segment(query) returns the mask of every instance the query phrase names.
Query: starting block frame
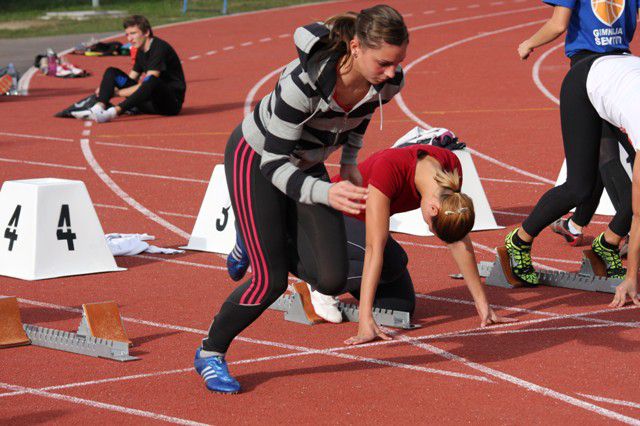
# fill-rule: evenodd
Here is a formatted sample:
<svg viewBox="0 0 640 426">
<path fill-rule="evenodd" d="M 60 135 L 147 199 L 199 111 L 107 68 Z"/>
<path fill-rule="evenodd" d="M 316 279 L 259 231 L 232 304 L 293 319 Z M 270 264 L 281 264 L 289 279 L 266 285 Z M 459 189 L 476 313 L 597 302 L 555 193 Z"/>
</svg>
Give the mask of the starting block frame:
<svg viewBox="0 0 640 426">
<path fill-rule="evenodd" d="M 312 325 L 325 321 L 316 315 L 310 300 L 310 294 L 305 282 L 299 282 L 294 285 L 296 292 L 291 294 L 284 294 L 277 299 L 269 308 L 270 309 L 284 312 L 284 316 L 285 320 L 306 325 Z M 387 309 L 373 308 L 373 317 L 378 325 L 396 328 L 407 329 L 411 329 L 420 328 L 420 325 L 411 323 L 409 312 L 391 310 Z M 344 320 L 351 322 L 359 322 L 359 311 L 357 305 L 340 302 L 338 305 L 338 309 L 342 314 Z M 313 314 L 309 317 L 309 310 Z"/>
<path fill-rule="evenodd" d="M 77 333 L 48 328 L 30 324 L 22 324 L 16 297 L 2 297 L 0 301 L 0 333 L 0 348 L 27 345 L 33 345 L 68 352 L 124 362 L 140 359 L 129 354 L 129 348 L 132 344 L 126 336 L 117 306 L 114 302 L 93 303 L 83 305 L 83 316 Z M 95 325 L 103 325 L 101 329 Z"/>
<path fill-rule="evenodd" d="M 623 281 L 619 279 L 606 277 L 606 268 L 591 250 L 584 250 L 580 272 L 574 273 L 561 271 L 537 270 L 541 285 L 595 292 L 615 293 L 616 287 Z M 505 247 L 498 247 L 495 262 L 479 262 L 478 267 L 481 277 L 485 277 L 487 285 L 506 288 L 535 287 L 522 282 L 512 273 Z"/>
</svg>

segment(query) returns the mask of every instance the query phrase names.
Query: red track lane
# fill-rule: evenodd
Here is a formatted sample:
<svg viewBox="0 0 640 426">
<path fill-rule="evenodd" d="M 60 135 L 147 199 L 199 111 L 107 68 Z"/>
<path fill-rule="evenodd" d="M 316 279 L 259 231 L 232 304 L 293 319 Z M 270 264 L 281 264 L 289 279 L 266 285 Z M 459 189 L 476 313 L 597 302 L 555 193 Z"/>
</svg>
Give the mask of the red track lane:
<svg viewBox="0 0 640 426">
<path fill-rule="evenodd" d="M 447 276 L 457 270 L 443 246 L 433 239 L 399 235 L 411 259 L 410 267 L 419 296 L 416 319 L 424 328 L 401 334 L 402 338 L 421 339 L 347 348 L 341 343 L 356 331 L 355 324 L 306 326 L 284 322 L 281 313 L 268 311 L 234 343 L 227 359 L 246 392 L 233 397 L 209 394 L 191 367 L 193 353 L 215 313 L 232 288 L 219 255 L 191 252 L 174 256 L 117 258 L 119 265 L 130 269 L 124 272 L 30 282 L 0 277 L 0 294 L 20 296 L 23 322 L 70 330 L 78 326 L 81 303 L 117 299 L 140 361 L 123 364 L 31 347 L 0 350 L 0 421 L 12 424 L 112 422 L 196 424 L 287 422 L 330 423 L 412 422 L 529 424 L 533 423 L 596 424 L 613 421 L 640 424 L 640 400 L 636 393 L 639 338 L 636 309 L 607 311 L 609 295 L 545 288 L 511 291 L 487 287 L 491 302 L 504 307 L 500 312 L 522 320 L 520 324 L 479 331 L 477 315 L 464 284 Z M 148 232 L 159 237 L 158 245 L 181 246 L 193 226 L 213 167 L 221 162 L 227 135 L 241 119 L 250 90 L 257 89 L 254 102 L 274 87 L 275 77 L 257 83 L 294 57 L 291 35 L 296 26 L 346 10 L 359 10 L 372 2 L 344 1 L 201 21 L 156 29 L 157 35 L 170 41 L 183 59 L 189 87 L 183 114 L 176 117 L 137 116 L 88 127 L 79 121 L 55 119 L 52 114 L 94 88 L 107 66 L 128 67 L 128 60 L 69 57 L 72 62 L 93 72 L 91 78 L 68 81 L 36 76 L 31 80 L 31 97 L 2 100 L 5 122 L 0 130 L 0 181 L 49 176 L 85 181 L 105 232 Z M 523 64 L 516 58 L 515 47 L 538 27 L 551 11 L 530 0 L 405 1 L 393 1 L 413 30 L 406 64 L 412 64 L 402 98 L 410 112 L 428 124 L 452 128 L 473 148 L 504 163 L 553 181 L 563 160 L 557 106 L 535 86 L 530 70 L 544 48 Z M 511 228 L 527 213 L 548 186 L 485 180 L 483 184 L 493 209 L 500 224 Z M 416 124 L 395 102 L 385 106 L 383 131 L 376 113 L 370 127 L 362 157 L 385 147 Z M 569 248 L 547 231 L 537 241 L 533 256 L 550 267 L 576 270 L 581 248 Z M 559 48 L 541 63 L 540 80 L 555 95 L 568 64 Z M 482 178 L 537 181 L 475 156 L 475 165 Z M 109 188 L 92 169 L 96 162 L 120 190 L 167 223 L 152 221 Z M 506 231 L 474 233 L 479 260 L 491 260 L 490 248 L 499 245 Z M 591 225 L 588 232 L 595 235 L 604 225 Z"/>
</svg>

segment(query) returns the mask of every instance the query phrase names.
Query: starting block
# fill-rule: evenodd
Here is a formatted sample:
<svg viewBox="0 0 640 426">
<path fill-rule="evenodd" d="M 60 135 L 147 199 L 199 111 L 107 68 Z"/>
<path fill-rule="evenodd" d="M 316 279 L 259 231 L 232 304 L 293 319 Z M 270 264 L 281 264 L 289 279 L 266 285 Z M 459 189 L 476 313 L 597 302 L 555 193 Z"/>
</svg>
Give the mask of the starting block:
<svg viewBox="0 0 640 426">
<path fill-rule="evenodd" d="M 606 267 L 600 259 L 590 250 L 584 250 L 580 272 L 574 273 L 559 271 L 537 270 L 541 285 L 597 292 L 614 293 L 616 288 L 623 280 L 606 277 Z M 481 276 L 486 277 L 486 285 L 508 288 L 516 288 L 529 286 L 514 275 L 509 264 L 509 258 L 505 247 L 498 247 L 496 261 L 492 263 L 488 262 L 481 262 L 478 266 Z"/>
<path fill-rule="evenodd" d="M 311 296 L 305 282 L 299 282 L 292 285 L 297 292 L 290 294 L 285 294 L 279 297 L 269 308 L 269 309 L 285 312 L 285 320 L 302 324 L 312 325 L 325 321 L 317 315 L 311 303 Z M 398 311 L 386 309 L 373 308 L 373 315 L 377 325 L 406 329 L 420 328 L 420 325 L 411 323 L 409 312 Z M 344 320 L 351 322 L 359 322 L 359 311 L 356 305 L 339 302 L 338 308 L 342 314 Z"/>
<path fill-rule="evenodd" d="M 70 332 L 27 324 L 22 325 L 17 299 L 13 297 L 0 298 L 0 348 L 4 348 L 29 344 L 68 352 L 120 361 L 128 361 L 140 359 L 129 355 L 129 348 L 132 344 L 126 335 L 117 306 L 114 302 L 95 303 L 83 305 L 83 317 L 77 333 Z"/>
</svg>

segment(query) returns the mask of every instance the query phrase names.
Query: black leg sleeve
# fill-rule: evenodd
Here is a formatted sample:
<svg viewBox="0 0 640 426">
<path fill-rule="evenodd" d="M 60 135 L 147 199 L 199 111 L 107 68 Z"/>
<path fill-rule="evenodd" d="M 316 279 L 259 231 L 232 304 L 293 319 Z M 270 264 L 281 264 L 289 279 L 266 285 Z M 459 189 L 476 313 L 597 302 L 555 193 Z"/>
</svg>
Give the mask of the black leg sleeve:
<svg viewBox="0 0 640 426">
<path fill-rule="evenodd" d="M 136 82 L 128 77 L 128 75 L 121 70 L 114 67 L 110 67 L 104 72 L 100 87 L 98 97 L 98 101 L 106 105 L 110 103 L 110 99 L 114 97 L 115 88 L 125 88 L 130 87 L 136 84 Z"/>
<path fill-rule="evenodd" d="M 547 226 L 573 208 L 589 199 L 597 180 L 599 151 L 602 126 L 602 121 L 591 104 L 586 91 L 586 81 L 592 61 L 585 60 L 572 67 L 563 80 L 560 96 L 560 109 L 565 156 L 567 163 L 567 180 L 564 184 L 547 191 L 538 202 L 531 213 L 522 224 L 524 230 L 534 238 Z"/>
<path fill-rule="evenodd" d="M 119 104 L 123 111 L 126 111 L 136 107 L 142 112 L 150 114 L 173 115 L 178 114 L 181 108 L 181 104 L 174 92 L 167 84 L 160 79 L 154 76 L 147 76 L 136 91 Z"/>
</svg>

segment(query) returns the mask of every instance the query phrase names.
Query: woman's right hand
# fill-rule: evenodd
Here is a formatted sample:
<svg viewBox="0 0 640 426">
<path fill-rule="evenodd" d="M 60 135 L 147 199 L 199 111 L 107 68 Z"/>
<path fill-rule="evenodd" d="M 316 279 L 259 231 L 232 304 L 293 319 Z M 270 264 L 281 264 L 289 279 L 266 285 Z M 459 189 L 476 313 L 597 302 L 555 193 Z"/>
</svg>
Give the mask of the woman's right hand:
<svg viewBox="0 0 640 426">
<path fill-rule="evenodd" d="M 331 207 L 339 211 L 349 214 L 358 215 L 364 210 L 366 206 L 365 202 L 367 198 L 368 189 L 357 186 L 348 181 L 339 181 L 341 182 L 334 183 L 329 190 L 328 199 Z"/>
<path fill-rule="evenodd" d="M 533 51 L 528 42 L 528 39 L 520 44 L 517 50 L 521 60 L 526 60 Z"/>
<path fill-rule="evenodd" d="M 636 305 L 640 305 L 638 297 L 637 285 L 634 279 L 625 278 L 621 283 L 617 286 L 614 298 L 608 306 L 613 308 L 622 307 L 626 304 L 628 295 L 632 303 Z"/>
</svg>

